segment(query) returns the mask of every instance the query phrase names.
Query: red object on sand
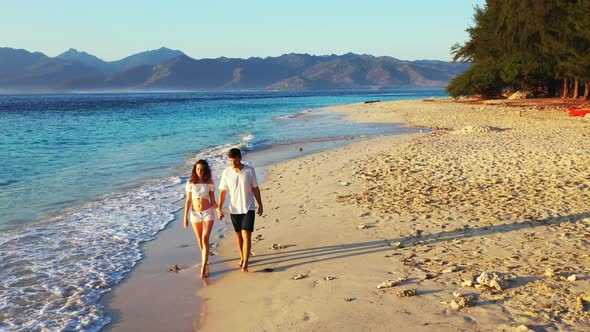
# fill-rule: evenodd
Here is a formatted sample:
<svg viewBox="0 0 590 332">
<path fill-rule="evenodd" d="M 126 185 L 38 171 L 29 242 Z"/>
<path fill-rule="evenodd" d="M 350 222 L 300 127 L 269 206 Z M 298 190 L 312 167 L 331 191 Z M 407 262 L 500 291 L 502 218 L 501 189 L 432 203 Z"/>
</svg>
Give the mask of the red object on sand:
<svg viewBox="0 0 590 332">
<path fill-rule="evenodd" d="M 570 117 L 571 116 L 585 116 L 585 115 L 590 113 L 590 109 L 577 109 L 572 106 L 568 107 Z"/>
</svg>

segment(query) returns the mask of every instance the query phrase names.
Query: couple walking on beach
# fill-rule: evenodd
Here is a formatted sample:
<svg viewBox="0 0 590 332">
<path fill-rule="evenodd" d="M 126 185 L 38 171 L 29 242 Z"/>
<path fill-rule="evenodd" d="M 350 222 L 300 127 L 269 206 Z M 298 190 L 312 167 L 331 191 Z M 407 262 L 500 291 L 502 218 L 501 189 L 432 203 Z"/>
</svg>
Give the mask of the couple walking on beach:
<svg viewBox="0 0 590 332">
<path fill-rule="evenodd" d="M 189 220 L 194 230 L 202 256 L 201 274 L 202 278 L 208 277 L 209 240 L 214 221 L 214 208 L 220 220 L 224 219 L 224 214 L 222 210 L 228 191 L 230 196 L 229 208 L 230 216 L 234 229 L 241 260 L 239 266 L 244 272 L 248 272 L 248 266 L 251 244 L 251 235 L 254 229 L 255 213 L 256 207 L 254 199 L 258 205 L 257 213 L 260 217 L 263 213 L 263 207 L 255 171 L 252 167 L 242 163 L 241 150 L 232 147 L 227 154 L 230 164 L 222 173 L 219 188 L 219 204 L 216 203 L 214 194 L 215 188 L 210 168 L 206 160 L 198 160 L 193 167 L 191 177 L 185 185 L 186 197 L 184 219 L 184 227 L 188 228 Z"/>
</svg>

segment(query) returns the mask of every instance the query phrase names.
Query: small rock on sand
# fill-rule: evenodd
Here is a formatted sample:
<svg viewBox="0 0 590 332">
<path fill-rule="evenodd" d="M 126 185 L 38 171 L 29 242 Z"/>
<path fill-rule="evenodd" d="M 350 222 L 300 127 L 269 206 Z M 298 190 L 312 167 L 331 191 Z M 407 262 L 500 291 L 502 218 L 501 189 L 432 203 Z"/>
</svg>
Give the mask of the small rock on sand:
<svg viewBox="0 0 590 332">
<path fill-rule="evenodd" d="M 567 280 L 573 282 L 577 280 L 577 275 L 573 274 L 574 275 L 570 275 L 568 278 L 567 276 Z"/>
<path fill-rule="evenodd" d="M 462 286 L 465 287 L 473 287 L 474 285 L 474 284 L 473 280 L 465 280 L 462 282 Z"/>
<path fill-rule="evenodd" d="M 394 287 L 396 284 L 397 283 L 393 280 L 386 280 L 377 286 L 377 289 L 380 289 Z"/>
<path fill-rule="evenodd" d="M 411 297 L 416 295 L 417 293 L 417 289 L 415 288 L 411 288 L 413 289 L 398 290 L 396 293 L 397 296 L 401 298 L 404 297 Z"/>
<path fill-rule="evenodd" d="M 472 306 L 474 305 L 474 301 L 472 297 L 460 295 L 454 299 L 449 303 L 452 308 L 458 310 L 468 306 Z"/>
<path fill-rule="evenodd" d="M 176 273 L 180 271 L 182 269 L 177 265 L 173 265 L 169 270 L 169 271 L 173 272 L 177 272 Z"/>
<path fill-rule="evenodd" d="M 518 325 L 520 326 L 516 327 L 516 332 L 532 332 L 534 331 L 525 325 Z"/>
<path fill-rule="evenodd" d="M 486 126 L 467 126 L 453 131 L 454 134 L 462 134 L 481 133 L 486 133 L 491 132 L 494 130 L 490 127 Z"/>
<path fill-rule="evenodd" d="M 427 280 L 432 279 L 436 277 L 436 275 L 431 273 L 426 273 L 421 277 L 425 280 Z"/>
<path fill-rule="evenodd" d="M 306 278 L 306 275 L 301 274 L 297 274 L 299 275 L 295 275 L 295 276 L 291 278 L 294 280 L 298 280 Z"/>
<path fill-rule="evenodd" d="M 451 273 L 459 271 L 461 268 L 455 265 L 452 265 L 447 268 L 441 271 L 441 273 L 445 274 L 447 273 Z"/>
</svg>

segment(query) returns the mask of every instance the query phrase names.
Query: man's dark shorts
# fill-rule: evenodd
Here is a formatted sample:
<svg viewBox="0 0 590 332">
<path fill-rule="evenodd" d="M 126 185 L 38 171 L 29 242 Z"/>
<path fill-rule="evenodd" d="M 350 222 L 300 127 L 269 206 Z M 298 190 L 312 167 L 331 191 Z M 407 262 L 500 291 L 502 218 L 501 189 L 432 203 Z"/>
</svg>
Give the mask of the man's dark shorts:
<svg viewBox="0 0 590 332">
<path fill-rule="evenodd" d="M 244 230 L 252 232 L 254 231 L 255 211 L 249 210 L 247 214 L 230 214 L 232 223 L 234 228 L 235 232 L 240 232 Z"/>
</svg>

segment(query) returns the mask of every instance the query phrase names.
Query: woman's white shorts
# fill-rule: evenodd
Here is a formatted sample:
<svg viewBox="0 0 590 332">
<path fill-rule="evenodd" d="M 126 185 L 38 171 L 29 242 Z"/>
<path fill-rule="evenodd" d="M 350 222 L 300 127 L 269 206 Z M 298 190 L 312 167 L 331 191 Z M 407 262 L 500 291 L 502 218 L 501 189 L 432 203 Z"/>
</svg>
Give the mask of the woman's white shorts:
<svg viewBox="0 0 590 332">
<path fill-rule="evenodd" d="M 195 211 L 191 209 L 190 216 L 190 222 L 195 223 L 195 222 L 206 221 L 213 221 L 214 219 L 214 212 L 213 207 L 211 207 L 207 209 L 202 211 Z"/>
</svg>

